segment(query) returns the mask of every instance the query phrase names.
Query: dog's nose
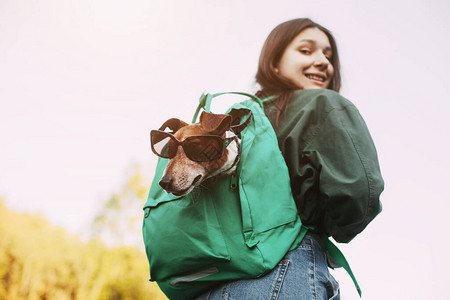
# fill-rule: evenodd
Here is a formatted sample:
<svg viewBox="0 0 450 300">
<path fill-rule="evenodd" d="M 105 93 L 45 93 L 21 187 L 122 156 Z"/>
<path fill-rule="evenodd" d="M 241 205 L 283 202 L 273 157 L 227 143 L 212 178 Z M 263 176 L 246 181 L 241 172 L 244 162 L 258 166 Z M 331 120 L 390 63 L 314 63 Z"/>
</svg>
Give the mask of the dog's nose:
<svg viewBox="0 0 450 300">
<path fill-rule="evenodd" d="M 172 182 L 172 178 L 168 176 L 163 176 L 159 182 L 159 184 L 163 189 L 167 191 L 168 189 L 169 191 Z"/>
</svg>

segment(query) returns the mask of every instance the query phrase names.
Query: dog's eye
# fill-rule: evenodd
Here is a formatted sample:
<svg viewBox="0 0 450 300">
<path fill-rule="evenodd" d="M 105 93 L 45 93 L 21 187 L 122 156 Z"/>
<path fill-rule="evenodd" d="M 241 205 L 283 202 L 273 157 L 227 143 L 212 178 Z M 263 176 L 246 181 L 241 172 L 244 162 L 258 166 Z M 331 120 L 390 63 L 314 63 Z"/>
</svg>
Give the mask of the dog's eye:
<svg viewBox="0 0 450 300">
<path fill-rule="evenodd" d="M 199 153 L 203 151 L 208 145 L 207 140 L 201 137 L 190 137 L 188 144 L 188 151 L 191 153 Z"/>
<path fill-rule="evenodd" d="M 189 147 L 194 151 L 199 150 L 202 148 L 203 148 L 201 143 L 194 141 L 193 141 L 189 143 Z"/>
<path fill-rule="evenodd" d="M 169 140 L 165 147 L 166 147 L 168 152 L 170 152 L 176 150 L 178 145 L 172 140 Z"/>
</svg>

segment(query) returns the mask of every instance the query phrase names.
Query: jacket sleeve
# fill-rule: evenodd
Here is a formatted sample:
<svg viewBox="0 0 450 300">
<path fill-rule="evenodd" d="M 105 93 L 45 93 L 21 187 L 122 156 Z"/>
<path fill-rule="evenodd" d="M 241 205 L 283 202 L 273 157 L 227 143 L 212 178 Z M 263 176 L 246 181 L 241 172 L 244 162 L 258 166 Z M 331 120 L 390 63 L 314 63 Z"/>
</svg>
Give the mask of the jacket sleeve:
<svg viewBox="0 0 450 300">
<path fill-rule="evenodd" d="M 339 242 L 348 242 L 365 228 L 368 224 L 381 210 L 380 195 L 383 190 L 384 184 L 382 179 L 375 147 L 366 125 L 355 106 L 351 104 L 330 110 L 311 139 L 300 154 L 299 161 L 299 167 L 303 174 L 310 174 L 310 179 L 314 178 L 314 183 L 310 184 L 310 187 L 314 185 L 314 198 L 316 202 L 315 209 L 320 212 L 320 217 L 322 226 L 321 230 Z"/>
</svg>

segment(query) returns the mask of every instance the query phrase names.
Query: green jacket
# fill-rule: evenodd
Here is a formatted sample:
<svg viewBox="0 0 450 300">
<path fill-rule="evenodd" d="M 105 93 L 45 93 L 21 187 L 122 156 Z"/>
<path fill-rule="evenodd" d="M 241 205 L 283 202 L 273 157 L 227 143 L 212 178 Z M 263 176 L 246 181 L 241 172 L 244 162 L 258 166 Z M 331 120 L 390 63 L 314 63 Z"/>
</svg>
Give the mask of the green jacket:
<svg viewBox="0 0 450 300">
<path fill-rule="evenodd" d="M 284 112 L 280 115 L 278 127 L 275 122 L 277 100 L 266 101 L 265 110 L 276 132 L 280 148 L 286 161 L 290 174 L 292 190 L 302 222 L 306 225 L 313 226 L 340 242 L 348 242 L 365 228 L 370 221 L 382 210 L 379 198 L 384 186 L 379 167 L 376 150 L 366 125 L 355 106 L 349 101 L 334 91 L 321 89 L 295 91 Z"/>
</svg>

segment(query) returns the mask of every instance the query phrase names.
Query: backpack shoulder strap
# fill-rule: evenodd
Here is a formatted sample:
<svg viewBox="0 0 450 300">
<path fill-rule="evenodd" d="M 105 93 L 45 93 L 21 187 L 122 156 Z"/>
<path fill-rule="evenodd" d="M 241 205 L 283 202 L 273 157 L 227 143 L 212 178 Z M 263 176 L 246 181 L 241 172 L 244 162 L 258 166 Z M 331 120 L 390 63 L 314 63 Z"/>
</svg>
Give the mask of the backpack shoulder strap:
<svg viewBox="0 0 450 300">
<path fill-rule="evenodd" d="M 351 278 L 355 286 L 360 297 L 361 297 L 362 293 L 362 292 L 358 283 L 350 267 L 350 266 L 342 252 L 339 250 L 337 246 L 333 244 L 333 243 L 325 234 L 321 234 L 320 237 L 326 249 L 333 260 L 345 269 Z"/>
<path fill-rule="evenodd" d="M 195 123 L 197 119 L 199 113 L 202 108 L 205 112 L 210 112 L 210 108 L 211 104 L 213 98 L 226 94 L 234 94 L 246 96 L 250 98 L 254 101 L 258 103 L 262 110 L 263 108 L 263 102 L 264 102 L 273 98 L 273 96 L 262 100 L 258 97 L 255 95 L 249 93 L 241 92 L 221 92 L 223 93 L 218 93 L 214 94 L 204 93 L 200 96 L 199 100 L 199 104 L 197 108 L 193 117 L 192 123 Z"/>
</svg>

